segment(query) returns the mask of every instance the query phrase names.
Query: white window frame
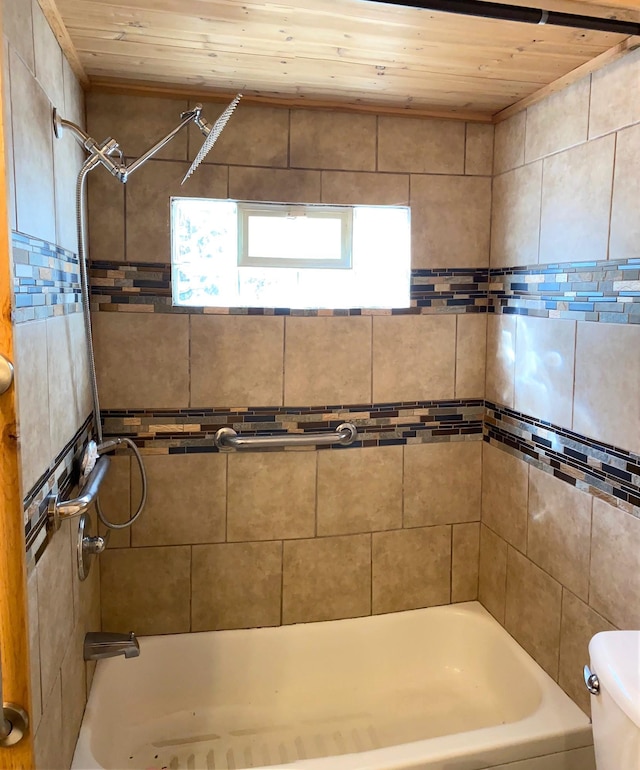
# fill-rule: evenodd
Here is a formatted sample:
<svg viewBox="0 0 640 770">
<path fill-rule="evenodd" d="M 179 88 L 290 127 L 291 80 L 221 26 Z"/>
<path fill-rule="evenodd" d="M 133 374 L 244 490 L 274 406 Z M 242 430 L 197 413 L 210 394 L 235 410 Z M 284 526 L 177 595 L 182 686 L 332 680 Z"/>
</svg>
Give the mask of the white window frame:
<svg viewBox="0 0 640 770">
<path fill-rule="evenodd" d="M 246 202 L 237 201 L 238 227 L 238 267 L 282 267 L 292 269 L 316 269 L 320 268 L 337 269 L 352 269 L 353 217 L 353 207 L 320 205 Z M 295 216 L 319 219 L 325 218 L 338 219 L 341 224 L 341 256 L 340 260 L 330 259 L 316 259 L 272 258 L 250 257 L 248 253 L 248 236 L 249 218 L 253 215 L 283 218 Z"/>
</svg>

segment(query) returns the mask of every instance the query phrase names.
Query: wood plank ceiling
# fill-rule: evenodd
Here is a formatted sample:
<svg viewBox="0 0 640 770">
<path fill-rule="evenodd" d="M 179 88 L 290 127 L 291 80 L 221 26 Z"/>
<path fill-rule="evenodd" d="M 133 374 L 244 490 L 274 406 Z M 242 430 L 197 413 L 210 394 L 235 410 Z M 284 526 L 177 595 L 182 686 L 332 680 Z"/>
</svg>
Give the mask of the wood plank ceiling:
<svg viewBox="0 0 640 770">
<path fill-rule="evenodd" d="M 235 0 L 39 0 L 44 7 L 56 6 L 90 83 L 141 83 L 206 92 L 237 92 L 273 99 L 326 103 L 488 119 L 616 46 L 624 47 L 624 35 L 474 18 L 357 0 L 291 0 L 256 2 Z M 579 13 L 592 10 L 588 2 L 526 3 Z"/>
</svg>

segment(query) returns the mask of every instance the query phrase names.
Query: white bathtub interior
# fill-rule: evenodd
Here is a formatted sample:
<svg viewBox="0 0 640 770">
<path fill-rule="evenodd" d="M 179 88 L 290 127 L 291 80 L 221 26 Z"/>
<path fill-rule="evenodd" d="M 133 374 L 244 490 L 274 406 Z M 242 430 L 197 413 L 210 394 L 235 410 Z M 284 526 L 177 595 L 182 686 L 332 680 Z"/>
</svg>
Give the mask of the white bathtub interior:
<svg viewBox="0 0 640 770">
<path fill-rule="evenodd" d="M 73 764 L 75 770 L 161 768 L 203 770 L 295 765 L 351 769 L 417 767 L 477 768 L 587 746 L 592 742 L 589 720 L 478 603 L 470 603 L 356 619 L 261 629 L 198 633 L 141 639 L 141 657 L 132 660 L 112 659 L 99 661 Z"/>
</svg>

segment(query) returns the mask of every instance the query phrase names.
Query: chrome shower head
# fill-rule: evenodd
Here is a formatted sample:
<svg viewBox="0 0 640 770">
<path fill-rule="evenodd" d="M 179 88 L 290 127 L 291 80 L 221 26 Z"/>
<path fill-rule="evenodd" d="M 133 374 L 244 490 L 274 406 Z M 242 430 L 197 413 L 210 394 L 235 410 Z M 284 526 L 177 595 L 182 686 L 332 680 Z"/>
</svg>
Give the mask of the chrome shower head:
<svg viewBox="0 0 640 770">
<path fill-rule="evenodd" d="M 201 118 L 199 112 L 194 120 L 203 133 L 207 134 L 206 138 L 202 146 L 188 171 L 182 181 L 182 185 L 191 176 L 213 147 L 236 107 L 242 97 L 242 94 L 237 94 L 212 127 L 205 120 Z"/>
</svg>

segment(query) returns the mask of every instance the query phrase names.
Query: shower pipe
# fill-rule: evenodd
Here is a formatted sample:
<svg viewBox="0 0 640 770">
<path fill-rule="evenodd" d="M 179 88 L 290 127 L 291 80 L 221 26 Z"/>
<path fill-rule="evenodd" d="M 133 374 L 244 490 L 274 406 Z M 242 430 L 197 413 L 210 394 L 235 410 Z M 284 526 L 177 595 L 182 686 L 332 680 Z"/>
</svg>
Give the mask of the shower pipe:
<svg viewBox="0 0 640 770">
<path fill-rule="evenodd" d="M 391 5 L 491 19 L 540 25 L 550 25 L 635 36 L 640 34 L 640 23 L 612 18 L 593 17 L 521 6 L 516 6 L 479 0 L 371 0 L 380 4 Z"/>
</svg>

